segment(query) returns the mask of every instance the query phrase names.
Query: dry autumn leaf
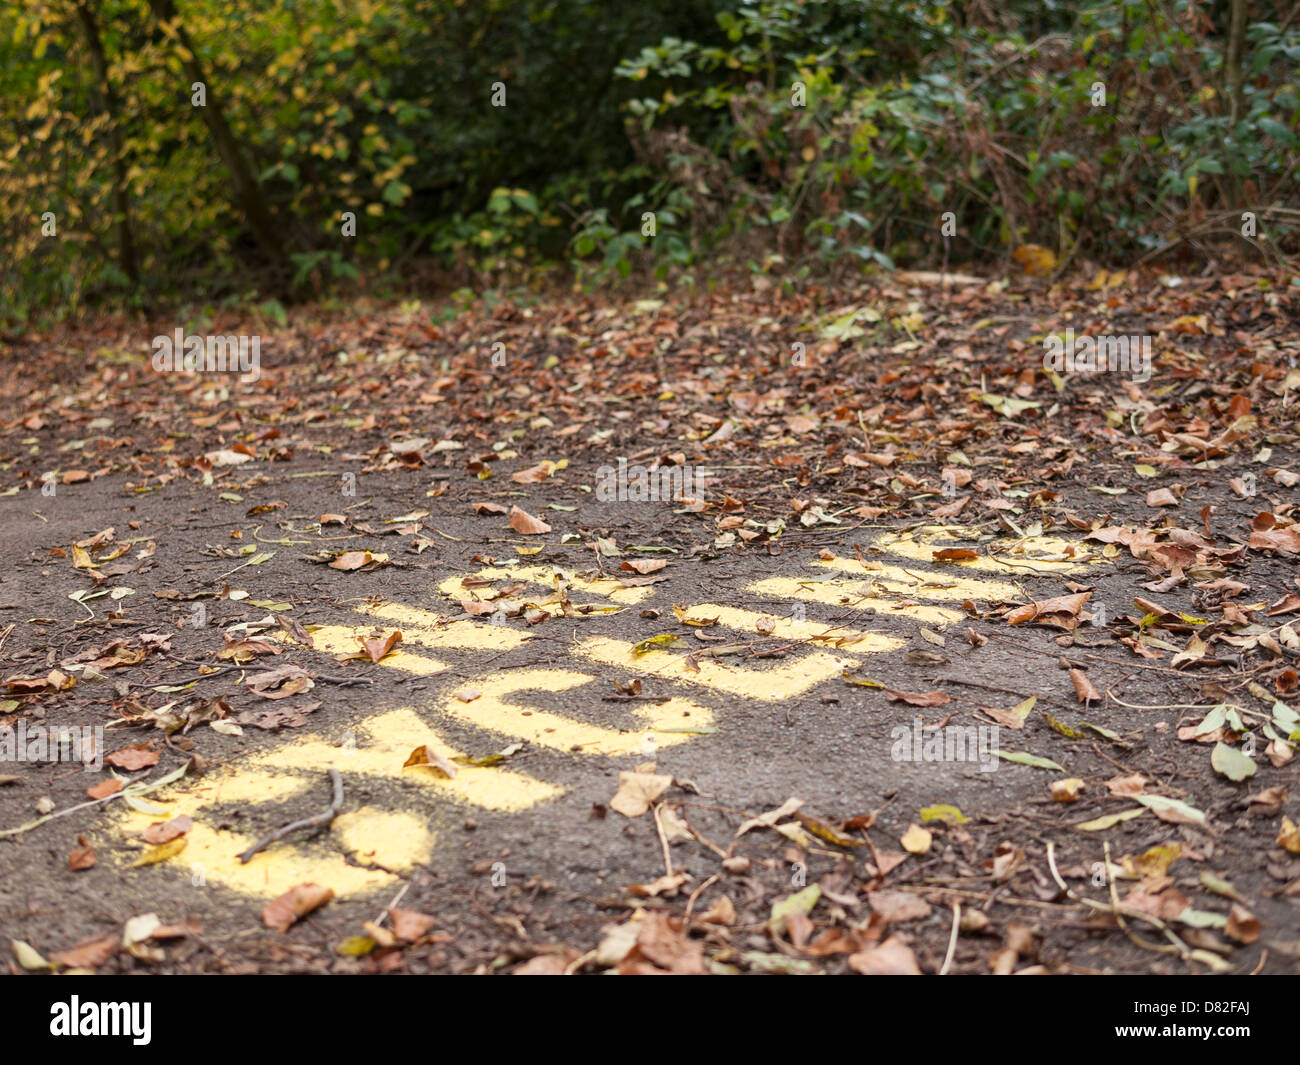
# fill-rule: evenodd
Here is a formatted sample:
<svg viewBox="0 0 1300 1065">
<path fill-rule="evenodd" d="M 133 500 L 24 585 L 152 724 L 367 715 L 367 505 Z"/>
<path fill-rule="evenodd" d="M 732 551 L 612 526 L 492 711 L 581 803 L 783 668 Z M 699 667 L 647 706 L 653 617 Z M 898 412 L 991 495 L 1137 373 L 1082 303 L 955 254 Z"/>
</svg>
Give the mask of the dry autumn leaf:
<svg viewBox="0 0 1300 1065">
<path fill-rule="evenodd" d="M 650 559 L 633 559 L 623 561 L 619 567 L 624 570 L 635 572 L 639 574 L 646 575 L 663 570 L 667 565 L 666 560 Z"/>
<path fill-rule="evenodd" d="M 892 702 L 900 702 L 919 707 L 930 707 L 943 705 L 951 701 L 951 697 L 939 690 L 921 693 L 897 691 L 886 688 L 882 690 L 886 699 Z"/>
<path fill-rule="evenodd" d="M 544 461 L 537 465 L 511 474 L 512 481 L 522 484 L 539 483 L 549 478 L 557 469 L 556 463 L 549 461 Z"/>
<path fill-rule="evenodd" d="M 391 908 L 386 911 L 391 919 L 393 932 L 397 939 L 412 944 L 424 937 L 435 925 L 435 918 L 417 911 L 406 909 Z"/>
<path fill-rule="evenodd" d="M 96 863 L 96 857 L 93 847 L 85 836 L 77 836 L 77 842 L 79 846 L 70 852 L 68 858 L 69 871 L 81 871 L 93 867 Z"/>
<path fill-rule="evenodd" d="M 355 637 L 371 663 L 379 663 L 403 638 L 402 632 L 397 629 L 379 637 Z"/>
<path fill-rule="evenodd" d="M 114 777 L 110 777 L 87 789 L 86 794 L 91 800 L 97 800 L 105 798 L 122 790 L 123 784 L 122 780 Z"/>
<path fill-rule="evenodd" d="M 1086 783 L 1081 778 L 1069 778 L 1051 782 L 1050 790 L 1053 801 L 1061 803 L 1072 803 L 1077 801 L 1086 789 Z"/>
<path fill-rule="evenodd" d="M 610 808 L 630 818 L 641 816 L 647 812 L 655 800 L 672 785 L 673 779 L 671 775 L 660 775 L 652 773 L 622 771 L 619 775 L 619 786 L 616 794 L 609 804 Z"/>
<path fill-rule="evenodd" d="M 73 969 L 93 969 L 109 960 L 119 949 L 119 938 L 114 933 L 95 939 L 86 940 L 64 951 L 55 951 L 50 954 L 50 960 L 60 966 Z"/>
<path fill-rule="evenodd" d="M 150 767 L 157 764 L 161 757 L 161 750 L 148 743 L 138 743 L 119 749 L 104 757 L 105 763 L 127 771 L 134 771 Z"/>
<path fill-rule="evenodd" d="M 509 513 L 509 522 L 514 531 L 522 535 L 538 535 L 552 531 L 551 526 L 542 520 L 531 515 L 516 506 L 512 506 Z"/>
<path fill-rule="evenodd" d="M 1102 696 L 1097 690 L 1083 671 L 1076 668 L 1069 669 L 1069 675 L 1075 688 L 1077 701 L 1085 704 L 1102 700 Z"/>
<path fill-rule="evenodd" d="M 1089 591 L 1037 601 L 1009 612 L 1005 617 L 1008 624 L 1014 625 L 1052 615 L 1062 614 L 1075 618 L 1093 594 Z"/>
<path fill-rule="evenodd" d="M 347 551 L 339 555 L 327 564 L 329 568 L 344 571 L 355 571 L 372 562 L 373 557 L 370 551 Z"/>
<path fill-rule="evenodd" d="M 851 954 L 847 959 L 849 967 L 859 974 L 899 976 L 904 975 L 923 975 L 912 949 L 903 940 L 896 936 L 891 936 L 882 943 L 857 953 Z"/>
<path fill-rule="evenodd" d="M 445 756 L 430 745 L 426 744 L 414 748 L 402 766 L 403 769 L 414 767 L 430 769 L 435 775 L 440 775 L 450 779 L 455 777 L 458 771 L 455 765 Z"/>
<path fill-rule="evenodd" d="M 900 839 L 900 843 L 909 854 L 920 855 L 927 854 L 932 845 L 933 836 L 930 831 L 912 823 Z"/>
<path fill-rule="evenodd" d="M 969 549 L 953 548 L 932 551 L 933 560 L 939 562 L 955 562 L 975 560 L 980 557 L 978 552 Z"/>
<path fill-rule="evenodd" d="M 262 911 L 262 919 L 266 927 L 283 934 L 296 922 L 327 903 L 334 895 L 333 889 L 312 883 L 303 883 L 292 888 L 265 906 Z"/>
<path fill-rule="evenodd" d="M 159 845 L 167 843 L 188 833 L 193 824 L 192 819 L 184 814 L 165 822 L 158 822 L 150 825 L 142 832 L 141 837 L 148 844 Z"/>
</svg>

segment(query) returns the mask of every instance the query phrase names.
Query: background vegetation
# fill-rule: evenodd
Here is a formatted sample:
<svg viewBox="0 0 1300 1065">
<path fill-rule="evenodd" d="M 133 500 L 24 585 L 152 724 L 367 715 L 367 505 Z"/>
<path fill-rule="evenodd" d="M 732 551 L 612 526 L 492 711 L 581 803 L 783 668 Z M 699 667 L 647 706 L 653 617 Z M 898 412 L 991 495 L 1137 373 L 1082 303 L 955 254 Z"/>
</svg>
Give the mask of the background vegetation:
<svg viewBox="0 0 1300 1065">
<path fill-rule="evenodd" d="M 1294 0 L 1120 0 L 1108 3 L 797 0 L 592 3 L 573 0 L 21 0 L 0 5 L 0 320 L 21 323 L 42 310 L 75 311 L 88 304 L 151 306 L 170 298 L 228 301 L 362 288 L 384 293 L 425 278 L 475 287 L 528 284 L 555 272 L 591 284 L 647 273 L 689 285 L 729 263 L 788 275 L 977 262 L 1038 245 L 1057 269 L 1081 257 L 1114 262 L 1189 252 L 1211 260 L 1250 247 L 1240 234 L 1242 211 L 1257 213 L 1256 251 L 1280 257 L 1296 250 L 1300 107 L 1300 5 Z M 355 236 L 343 235 L 343 212 L 356 214 Z M 207 106 L 194 107 L 194 84 L 204 84 Z M 951 212 L 954 236 L 941 235 L 944 213 Z"/>
</svg>

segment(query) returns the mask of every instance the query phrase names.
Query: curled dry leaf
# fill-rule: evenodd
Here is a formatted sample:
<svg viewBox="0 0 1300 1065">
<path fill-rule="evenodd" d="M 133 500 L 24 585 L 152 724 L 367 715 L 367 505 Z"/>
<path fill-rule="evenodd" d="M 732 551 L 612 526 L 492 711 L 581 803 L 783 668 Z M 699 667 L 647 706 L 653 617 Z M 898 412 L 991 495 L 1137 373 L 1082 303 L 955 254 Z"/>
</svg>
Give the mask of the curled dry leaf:
<svg viewBox="0 0 1300 1065">
<path fill-rule="evenodd" d="M 314 682 L 304 669 L 290 664 L 256 674 L 248 678 L 245 683 L 249 690 L 263 698 L 273 700 L 283 699 L 313 689 Z"/>
<path fill-rule="evenodd" d="M 1102 697 L 1083 671 L 1073 667 L 1069 672 L 1070 677 L 1074 685 L 1078 701 L 1086 704 L 1095 701 L 1101 701 Z"/>
<path fill-rule="evenodd" d="M 641 816 L 649 810 L 651 805 L 673 782 L 672 776 L 649 773 L 622 771 L 619 775 L 619 786 L 616 794 L 609 804 L 610 808 L 630 818 Z"/>
<path fill-rule="evenodd" d="M 933 836 L 930 831 L 912 823 L 900 839 L 900 843 L 907 852 L 914 855 L 922 855 L 928 853 L 932 845 Z"/>
<path fill-rule="evenodd" d="M 666 560 L 654 559 L 633 559 L 622 561 L 620 569 L 646 575 L 663 570 L 667 565 Z"/>
<path fill-rule="evenodd" d="M 651 882 L 631 885 L 626 889 L 626 893 L 639 897 L 656 897 L 663 894 L 669 897 L 675 896 L 680 888 L 692 878 L 686 871 L 662 876 Z"/>
<path fill-rule="evenodd" d="M 79 846 L 71 851 L 68 857 L 68 863 L 70 871 L 79 871 L 91 868 L 96 864 L 96 858 L 93 847 L 86 837 L 80 835 L 76 838 Z"/>
<path fill-rule="evenodd" d="M 1034 602 L 1011 611 L 1006 616 L 1007 623 L 1013 625 L 1047 616 L 1061 614 L 1076 618 L 1082 608 L 1092 596 L 1092 592 L 1088 591 Z"/>
<path fill-rule="evenodd" d="M 397 643 L 402 642 L 403 636 L 400 630 L 395 630 L 380 637 L 355 637 L 371 663 L 377 663 L 389 653 Z"/>
<path fill-rule="evenodd" d="M 122 790 L 123 782 L 115 777 L 110 777 L 85 790 L 88 797 L 94 800 L 105 798 Z"/>
<path fill-rule="evenodd" d="M 119 946 L 118 938 L 115 933 L 100 938 L 83 941 L 65 951 L 52 952 L 50 956 L 51 961 L 60 966 L 77 969 L 92 969 L 109 960 L 116 952 Z"/>
<path fill-rule="evenodd" d="M 412 943 L 422 938 L 432 929 L 436 918 L 414 910 L 390 908 L 387 912 L 392 922 L 393 933 L 398 940 Z"/>
<path fill-rule="evenodd" d="M 923 975 L 912 949 L 898 936 L 891 936 L 879 945 L 857 953 L 851 954 L 848 958 L 848 964 L 855 972 L 865 975 Z"/>
<path fill-rule="evenodd" d="M 165 822 L 157 822 L 148 826 L 140 836 L 147 843 L 157 845 L 165 844 L 186 834 L 193 825 L 192 819 L 184 814 Z"/>
<path fill-rule="evenodd" d="M 980 557 L 978 552 L 969 549 L 955 548 L 940 549 L 932 552 L 933 560 L 939 562 L 957 562 L 975 560 Z"/>
<path fill-rule="evenodd" d="M 557 463 L 547 460 L 529 468 L 512 473 L 511 478 L 514 482 L 523 484 L 534 483 L 539 483 L 549 478 L 557 470 Z"/>
<path fill-rule="evenodd" d="M 327 564 L 329 568 L 344 571 L 353 571 L 358 570 L 374 561 L 374 557 L 370 551 L 348 551 L 342 553 Z"/>
<path fill-rule="evenodd" d="M 1300 855 L 1300 828 L 1289 817 L 1283 816 L 1281 824 L 1276 839 L 1276 843 L 1289 853 Z"/>
<path fill-rule="evenodd" d="M 454 778 L 457 772 L 455 765 L 447 758 L 430 745 L 426 744 L 415 748 L 404 763 L 402 768 L 419 767 L 431 769 L 435 774 L 444 776 L 449 779 Z"/>
<path fill-rule="evenodd" d="M 1135 773 L 1125 776 L 1116 777 L 1106 781 L 1105 785 L 1113 796 L 1129 797 L 1142 794 L 1148 780 L 1140 774 Z"/>
<path fill-rule="evenodd" d="M 262 912 L 262 920 L 267 927 L 283 934 L 297 921 L 322 906 L 334 896 L 333 889 L 312 883 L 305 883 L 296 886 L 266 905 Z"/>
<path fill-rule="evenodd" d="M 735 923 L 736 911 L 733 903 L 728 895 L 723 894 L 717 899 L 709 910 L 699 918 L 702 923 L 729 926 Z"/>
<path fill-rule="evenodd" d="M 796 797 L 792 797 L 778 807 L 761 814 L 742 823 L 736 831 L 736 839 L 755 828 L 772 827 L 783 818 L 791 815 L 803 805 L 803 800 Z"/>
<path fill-rule="evenodd" d="M 253 660 L 257 655 L 272 654 L 277 655 L 282 653 L 283 647 L 261 638 L 252 638 L 227 642 L 217 654 L 219 660 L 230 661 L 240 665 Z"/>
<path fill-rule="evenodd" d="M 869 892 L 867 897 L 871 910 L 887 923 L 896 924 L 927 917 L 931 912 L 931 906 L 919 895 L 904 891 L 878 891 Z"/>
<path fill-rule="evenodd" d="M 516 506 L 512 506 L 509 513 L 509 521 L 512 528 L 521 535 L 537 535 L 551 532 L 551 526 L 537 517 L 531 515 Z"/>
<path fill-rule="evenodd" d="M 1240 904 L 1234 902 L 1231 907 L 1227 923 L 1224 930 L 1227 935 L 1238 942 L 1247 945 L 1254 942 L 1259 938 L 1262 926 L 1260 920 L 1250 911 Z"/>
<path fill-rule="evenodd" d="M 1069 778 L 1052 782 L 1050 786 L 1052 801 L 1063 803 L 1072 803 L 1078 801 L 1082 792 L 1086 790 L 1086 783 L 1081 778 Z"/>
<path fill-rule="evenodd" d="M 104 761 L 108 764 L 127 771 L 134 771 L 156 765 L 161 757 L 161 751 L 148 743 L 139 743 L 125 747 L 113 752 L 105 757 Z"/>
</svg>

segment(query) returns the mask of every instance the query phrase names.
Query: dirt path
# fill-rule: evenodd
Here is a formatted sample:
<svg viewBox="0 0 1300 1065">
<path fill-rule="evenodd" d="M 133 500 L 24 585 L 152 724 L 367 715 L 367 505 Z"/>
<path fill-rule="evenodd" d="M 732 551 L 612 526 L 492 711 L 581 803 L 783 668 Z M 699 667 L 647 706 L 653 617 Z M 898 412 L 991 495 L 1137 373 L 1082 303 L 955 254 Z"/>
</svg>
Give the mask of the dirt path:
<svg viewBox="0 0 1300 1065">
<path fill-rule="evenodd" d="M 1293 972 L 1300 855 L 1291 758 L 1300 645 L 1296 588 L 1294 301 L 1242 283 L 1186 291 L 1167 307 L 1157 285 L 1105 292 L 885 290 L 778 300 L 768 291 L 675 308 L 653 301 L 474 308 L 452 321 L 386 311 L 345 323 L 306 318 L 264 340 L 261 381 L 149 375 L 148 360 L 115 333 L 100 364 L 78 367 L 86 336 L 34 343 L 5 415 L 0 531 L 15 563 L 0 578 L 0 734 L 16 741 L 0 776 L 0 932 L 67 968 L 180 971 L 919 971 Z M 1149 383 L 1098 375 L 1055 390 L 1033 338 L 1066 320 L 1155 334 L 1157 363 Z M 17 757 L 17 737 L 64 725 L 92 730 L 91 766 Z M 325 821 L 239 857 L 282 826 L 318 815 Z"/>
</svg>

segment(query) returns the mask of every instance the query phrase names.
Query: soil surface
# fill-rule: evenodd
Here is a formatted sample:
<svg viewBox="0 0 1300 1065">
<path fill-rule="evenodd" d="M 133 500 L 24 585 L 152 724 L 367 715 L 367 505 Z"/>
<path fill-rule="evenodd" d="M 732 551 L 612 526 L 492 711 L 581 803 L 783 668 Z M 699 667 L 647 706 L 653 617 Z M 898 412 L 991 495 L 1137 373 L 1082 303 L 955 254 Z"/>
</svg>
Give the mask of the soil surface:
<svg viewBox="0 0 1300 1065">
<path fill-rule="evenodd" d="M 1300 957 L 1300 816 L 1295 797 L 1300 613 L 1295 286 L 1259 277 L 1185 283 L 1133 276 L 1050 289 L 1033 279 L 949 287 L 902 279 L 857 290 L 787 294 L 766 279 L 689 303 L 566 297 L 450 308 L 305 309 L 288 322 L 99 323 L 55 336 L 26 336 L 3 356 L 14 374 L 0 411 L 0 533 L 12 559 L 0 583 L 0 933 L 16 945 L 11 970 L 210 972 L 1293 972 Z M 263 332 L 261 378 L 152 372 L 145 339 L 180 325 L 192 333 Z M 1155 337 L 1151 380 L 1044 371 L 1042 336 L 1064 328 Z M 89 745 L 56 762 L 16 742 L 66 725 L 86 730 Z M 248 847 L 296 821 L 315 819 L 247 858 Z"/>
</svg>

